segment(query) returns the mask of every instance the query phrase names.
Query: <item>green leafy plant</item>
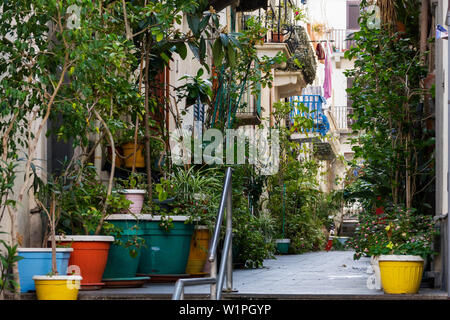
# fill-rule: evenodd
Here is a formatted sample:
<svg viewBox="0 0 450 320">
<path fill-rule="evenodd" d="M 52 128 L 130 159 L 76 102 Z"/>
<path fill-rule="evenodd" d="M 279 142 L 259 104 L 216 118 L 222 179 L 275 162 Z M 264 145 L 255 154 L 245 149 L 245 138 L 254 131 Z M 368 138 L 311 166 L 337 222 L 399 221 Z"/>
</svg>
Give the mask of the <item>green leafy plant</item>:
<svg viewBox="0 0 450 320">
<path fill-rule="evenodd" d="M 185 84 L 176 88 L 178 100 L 180 101 L 186 97 L 186 107 L 190 106 L 194 104 L 198 101 L 202 103 L 208 103 L 211 101 L 212 89 L 212 83 L 207 79 L 203 79 L 204 69 L 200 68 L 195 76 L 185 75 L 178 80 L 186 80 Z"/>
<path fill-rule="evenodd" d="M 215 168 L 198 169 L 193 166 L 186 170 L 182 167 L 175 167 L 174 170 L 167 179 L 161 179 L 159 184 L 156 185 L 155 188 L 160 204 L 155 206 L 155 212 L 168 219 L 162 218 L 168 222 L 163 227 L 168 230 L 171 226 L 168 215 L 185 215 L 189 217 L 187 223 L 195 221 L 195 223 L 208 226 L 211 230 L 215 222 L 215 218 L 222 185 L 221 180 L 222 174 Z M 169 203 L 163 204 L 169 197 L 173 200 Z"/>
<path fill-rule="evenodd" d="M 18 284 L 15 280 L 13 275 L 12 270 L 13 265 L 19 261 L 24 258 L 17 255 L 17 251 L 18 245 L 9 245 L 4 239 L 0 239 L 0 293 L 0 299 L 2 299 L 4 295 L 5 291 L 10 290 L 14 291 L 18 289 Z M 0 234 L 5 234 L 5 232 L 0 232 Z"/>
<path fill-rule="evenodd" d="M 141 189 L 146 190 L 147 185 L 146 182 L 146 178 L 144 174 L 136 172 L 131 172 L 128 177 L 127 179 L 119 179 L 121 178 L 116 179 L 116 189 Z"/>
<path fill-rule="evenodd" d="M 104 184 L 100 183 L 95 169 L 92 165 L 88 165 L 73 176 L 69 176 L 67 180 L 60 179 L 56 185 L 58 189 L 57 194 L 57 205 L 60 211 L 60 218 L 56 228 L 61 232 L 67 234 L 92 234 L 98 229 L 102 230 L 105 222 L 105 217 L 111 214 L 128 211 L 131 201 L 125 199 L 124 195 L 117 192 L 112 192 L 109 196 L 107 193 L 107 188 Z M 105 213 L 101 212 L 106 203 L 107 208 Z"/>
</svg>

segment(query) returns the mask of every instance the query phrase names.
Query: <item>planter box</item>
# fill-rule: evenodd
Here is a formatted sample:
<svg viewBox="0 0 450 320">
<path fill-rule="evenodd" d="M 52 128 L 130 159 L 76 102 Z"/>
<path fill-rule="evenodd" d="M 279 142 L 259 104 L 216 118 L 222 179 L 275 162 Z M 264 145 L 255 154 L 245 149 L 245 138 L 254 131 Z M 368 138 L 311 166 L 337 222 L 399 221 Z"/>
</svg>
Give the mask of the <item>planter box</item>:
<svg viewBox="0 0 450 320">
<path fill-rule="evenodd" d="M 383 289 L 385 293 L 392 294 L 413 294 L 418 292 L 419 290 L 423 274 L 424 261 L 420 256 L 406 255 L 381 255 L 379 258 L 379 264 Z"/>
<path fill-rule="evenodd" d="M 101 282 L 106 265 L 109 249 L 111 244 L 114 240 L 114 237 L 110 236 L 72 235 L 67 235 L 63 236 L 57 236 L 56 241 L 63 244 L 70 244 L 74 251 L 71 255 L 69 262 L 70 269 L 78 269 L 82 278 L 81 285 L 81 289 L 93 290 L 99 288 L 105 284 Z"/>
<path fill-rule="evenodd" d="M 18 263 L 19 278 L 20 284 L 20 292 L 35 291 L 35 283 L 33 280 L 33 275 L 45 275 L 51 272 L 52 268 L 52 248 L 18 248 L 18 256 L 23 257 Z M 56 248 L 57 269 L 59 274 L 66 275 L 70 256 L 73 250 L 72 248 Z"/>
<path fill-rule="evenodd" d="M 194 224 L 190 223 L 188 224 L 184 223 L 190 218 L 186 216 L 169 216 L 166 218 L 172 218 L 174 227 L 168 232 L 159 227 L 161 220 L 161 216 L 144 215 L 140 215 L 138 219 L 142 219 L 143 231 L 142 235 L 146 243 L 146 248 L 142 249 L 138 270 L 138 274 L 147 275 L 169 275 L 184 274 L 186 269 L 189 254 L 192 235 L 194 231 Z"/>
</svg>

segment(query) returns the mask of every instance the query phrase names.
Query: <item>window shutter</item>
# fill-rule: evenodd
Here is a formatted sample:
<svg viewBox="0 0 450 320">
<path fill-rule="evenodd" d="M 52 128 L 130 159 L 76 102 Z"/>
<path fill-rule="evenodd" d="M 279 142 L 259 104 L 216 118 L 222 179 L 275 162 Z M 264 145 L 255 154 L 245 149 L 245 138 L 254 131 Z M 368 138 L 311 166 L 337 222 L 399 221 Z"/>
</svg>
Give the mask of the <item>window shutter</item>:
<svg viewBox="0 0 450 320">
<path fill-rule="evenodd" d="M 348 1 L 347 4 L 347 29 L 355 30 L 359 29 L 358 18 L 360 17 L 359 6 L 359 2 L 352 1 Z"/>
</svg>

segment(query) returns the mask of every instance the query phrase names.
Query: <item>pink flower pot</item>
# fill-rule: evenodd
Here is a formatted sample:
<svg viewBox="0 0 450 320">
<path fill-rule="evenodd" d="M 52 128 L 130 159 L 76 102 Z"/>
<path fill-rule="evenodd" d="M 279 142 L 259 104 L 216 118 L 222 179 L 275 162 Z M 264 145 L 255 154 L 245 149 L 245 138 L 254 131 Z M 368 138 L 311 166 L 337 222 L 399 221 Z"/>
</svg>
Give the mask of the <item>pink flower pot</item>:
<svg viewBox="0 0 450 320">
<path fill-rule="evenodd" d="M 132 214 L 140 214 L 142 210 L 143 205 L 146 192 L 145 190 L 139 189 L 125 189 L 120 192 L 124 194 L 126 199 L 132 202 L 129 209 Z"/>
</svg>

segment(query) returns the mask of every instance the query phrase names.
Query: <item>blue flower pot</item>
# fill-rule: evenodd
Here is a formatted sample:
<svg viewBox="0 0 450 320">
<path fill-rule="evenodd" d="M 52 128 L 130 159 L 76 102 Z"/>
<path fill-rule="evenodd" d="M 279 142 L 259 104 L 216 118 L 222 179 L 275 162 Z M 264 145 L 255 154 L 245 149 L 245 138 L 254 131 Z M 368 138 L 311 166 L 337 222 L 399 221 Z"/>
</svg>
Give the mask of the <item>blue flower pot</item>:
<svg viewBox="0 0 450 320">
<path fill-rule="evenodd" d="M 18 256 L 23 257 L 18 263 L 19 278 L 20 284 L 20 292 L 35 291 L 35 283 L 32 278 L 36 275 L 48 275 L 52 270 L 52 248 L 18 248 Z M 60 275 L 66 275 L 70 255 L 73 250 L 72 248 L 56 248 L 56 254 L 57 270 Z"/>
</svg>

